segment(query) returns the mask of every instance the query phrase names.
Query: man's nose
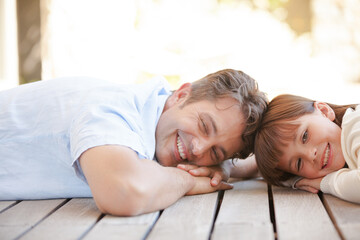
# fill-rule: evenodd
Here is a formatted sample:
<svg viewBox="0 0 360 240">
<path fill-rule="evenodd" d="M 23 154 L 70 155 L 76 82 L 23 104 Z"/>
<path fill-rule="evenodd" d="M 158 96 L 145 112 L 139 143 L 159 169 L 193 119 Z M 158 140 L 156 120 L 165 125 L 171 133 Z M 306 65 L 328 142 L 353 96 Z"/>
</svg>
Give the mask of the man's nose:
<svg viewBox="0 0 360 240">
<path fill-rule="evenodd" d="M 204 139 L 200 138 L 194 138 L 192 142 L 192 154 L 196 156 L 196 157 L 200 157 L 206 152 L 209 147 L 210 143 Z"/>
</svg>

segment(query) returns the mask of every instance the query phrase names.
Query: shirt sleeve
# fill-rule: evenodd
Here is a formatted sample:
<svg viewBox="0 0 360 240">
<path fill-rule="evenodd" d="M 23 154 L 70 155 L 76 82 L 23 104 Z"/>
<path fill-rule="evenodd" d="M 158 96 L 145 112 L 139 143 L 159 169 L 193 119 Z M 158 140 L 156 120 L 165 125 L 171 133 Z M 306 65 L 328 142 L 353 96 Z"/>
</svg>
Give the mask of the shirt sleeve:
<svg viewBox="0 0 360 240">
<path fill-rule="evenodd" d="M 80 168 L 77 160 L 83 152 L 93 147 L 105 145 L 120 145 L 128 147 L 134 150 L 140 158 L 144 158 L 143 145 L 139 132 L 141 132 L 141 128 L 136 118 L 137 115 L 127 110 L 126 113 L 121 113 L 121 110 L 111 106 L 98 105 L 98 106 L 87 107 L 78 114 L 73 121 L 70 130 L 70 145 L 71 155 L 73 162 L 72 162 L 78 176 L 84 179 L 83 174 Z"/>
<path fill-rule="evenodd" d="M 345 200 L 353 202 L 360 203 L 360 132 L 360 108 L 358 105 L 355 111 L 348 109 L 345 115 L 343 120 L 342 131 L 342 137 L 341 141 L 343 154 L 349 168 L 344 168 L 332 173 L 325 176 L 321 182 L 320 189 L 325 193 L 329 193 L 334 195 Z"/>
<path fill-rule="evenodd" d="M 345 200 L 357 203 L 360 203 L 360 169 L 351 169 L 345 168 L 329 174 L 322 179 L 320 187 L 322 192 L 331 194 Z"/>
</svg>

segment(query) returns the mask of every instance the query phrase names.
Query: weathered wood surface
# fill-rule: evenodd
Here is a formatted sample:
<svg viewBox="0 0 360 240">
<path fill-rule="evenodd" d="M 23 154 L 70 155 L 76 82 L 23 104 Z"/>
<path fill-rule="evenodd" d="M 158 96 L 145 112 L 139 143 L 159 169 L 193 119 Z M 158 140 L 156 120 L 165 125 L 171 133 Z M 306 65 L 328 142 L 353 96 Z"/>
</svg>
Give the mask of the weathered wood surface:
<svg viewBox="0 0 360 240">
<path fill-rule="evenodd" d="M 335 228 L 320 199 L 317 194 L 313 194 L 308 192 L 287 188 L 273 187 L 273 200 L 277 234 L 278 240 L 287 239 L 328 239 L 326 240 L 335 239 L 341 239 Z"/>
<path fill-rule="evenodd" d="M 339 231 L 341 236 L 345 239 L 350 240 L 356 240 L 360 239 L 360 205 L 344 201 L 330 195 L 324 194 L 323 199 L 324 197 L 324 203 L 328 211 L 330 216 L 337 227 Z"/>
<path fill-rule="evenodd" d="M 95 225 L 101 213 L 97 208 L 93 200 L 94 199 L 73 199 L 68 202 L 62 206 L 49 216 L 45 219 L 37 226 L 33 229 L 28 232 L 22 239 L 30 240 L 35 239 L 45 239 L 53 239 L 53 236 L 61 236 L 61 239 L 79 239 L 89 230 Z"/>
<path fill-rule="evenodd" d="M 149 239 L 159 240 L 178 239 L 201 239 L 205 240 L 209 239 L 210 232 L 212 227 L 217 205 L 218 193 L 210 193 L 212 194 L 207 194 L 192 196 L 186 196 L 168 208 L 164 210 L 149 236 Z"/>
<path fill-rule="evenodd" d="M 12 239 L 17 238 L 21 236 L 29 231 L 39 224 L 42 220 L 52 213 L 58 206 L 62 204 L 66 200 L 40 200 L 36 201 L 23 201 L 19 203 L 8 209 L 0 214 L 0 239 Z"/>
<path fill-rule="evenodd" d="M 323 202 L 318 195 L 286 188 L 270 187 L 260 179 L 238 181 L 234 182 L 234 189 L 208 194 L 184 197 L 165 210 L 133 217 L 118 217 L 102 214 L 96 207 L 93 199 L 66 199 L 27 201 L 0 201 L 0 240 L 15 239 L 140 239 L 210 239 L 214 240 L 223 239 L 329 239 L 360 239 L 360 205 L 347 202 L 328 195 L 323 195 Z"/>
<path fill-rule="evenodd" d="M 84 239 L 89 240 L 108 239 L 106 240 L 117 239 L 122 239 L 131 240 L 144 239 L 148 234 L 155 223 L 159 216 L 159 212 L 153 212 L 155 213 L 150 213 L 132 217 L 118 217 L 109 215 L 105 215 L 96 225 L 93 230 L 92 230 L 86 235 Z"/>
<path fill-rule="evenodd" d="M 17 201 L 0 201 L 0 213 L 9 207 L 17 203 L 15 202 Z"/>
<path fill-rule="evenodd" d="M 234 183 L 234 189 L 225 192 L 217 219 L 215 225 L 213 239 L 259 239 L 263 240 L 270 239 L 274 239 L 274 234 L 270 216 L 267 185 L 263 181 L 255 180 L 246 180 Z"/>
</svg>

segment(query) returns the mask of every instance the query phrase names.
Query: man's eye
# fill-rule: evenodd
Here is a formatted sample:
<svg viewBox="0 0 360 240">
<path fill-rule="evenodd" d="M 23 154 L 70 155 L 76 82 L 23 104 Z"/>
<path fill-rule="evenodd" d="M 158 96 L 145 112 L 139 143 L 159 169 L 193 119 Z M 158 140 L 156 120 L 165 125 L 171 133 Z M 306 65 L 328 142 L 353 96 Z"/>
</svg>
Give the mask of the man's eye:
<svg viewBox="0 0 360 240">
<path fill-rule="evenodd" d="M 217 162 L 220 161 L 218 153 L 216 149 L 217 148 L 212 148 L 213 153 L 214 157 Z"/>
<path fill-rule="evenodd" d="M 307 140 L 308 138 L 308 131 L 306 130 L 303 135 L 302 137 L 302 141 L 304 144 Z"/>
<path fill-rule="evenodd" d="M 296 167 L 298 172 L 299 171 L 300 171 L 302 159 L 300 158 L 299 158 L 296 165 L 298 165 Z"/>
<path fill-rule="evenodd" d="M 206 134 L 207 132 L 208 134 L 208 131 L 207 126 L 203 120 L 204 119 L 201 119 L 201 123 L 203 128 Z"/>
</svg>

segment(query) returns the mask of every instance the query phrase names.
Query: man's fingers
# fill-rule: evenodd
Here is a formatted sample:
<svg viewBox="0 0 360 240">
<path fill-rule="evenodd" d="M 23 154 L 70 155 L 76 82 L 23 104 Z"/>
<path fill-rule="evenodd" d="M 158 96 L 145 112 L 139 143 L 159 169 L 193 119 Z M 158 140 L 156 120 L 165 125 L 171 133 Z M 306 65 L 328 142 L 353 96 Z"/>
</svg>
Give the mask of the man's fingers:
<svg viewBox="0 0 360 240">
<path fill-rule="evenodd" d="M 223 180 L 227 180 L 225 179 L 223 179 L 223 178 L 220 172 L 215 172 L 213 178 L 212 176 L 211 182 L 210 182 L 213 187 L 215 187 Z"/>
<path fill-rule="evenodd" d="M 193 175 L 194 176 L 200 176 L 207 177 L 211 177 L 211 170 L 209 168 L 205 167 L 200 167 L 198 168 L 189 170 L 189 173 Z"/>
<path fill-rule="evenodd" d="M 225 182 L 221 181 L 223 182 L 220 182 L 218 189 L 219 190 L 228 190 L 233 188 L 233 185 L 229 183 Z"/>
<path fill-rule="evenodd" d="M 190 170 L 198 168 L 199 167 L 195 165 L 185 164 L 179 164 L 178 163 L 177 168 L 187 171 L 191 171 Z"/>
</svg>

